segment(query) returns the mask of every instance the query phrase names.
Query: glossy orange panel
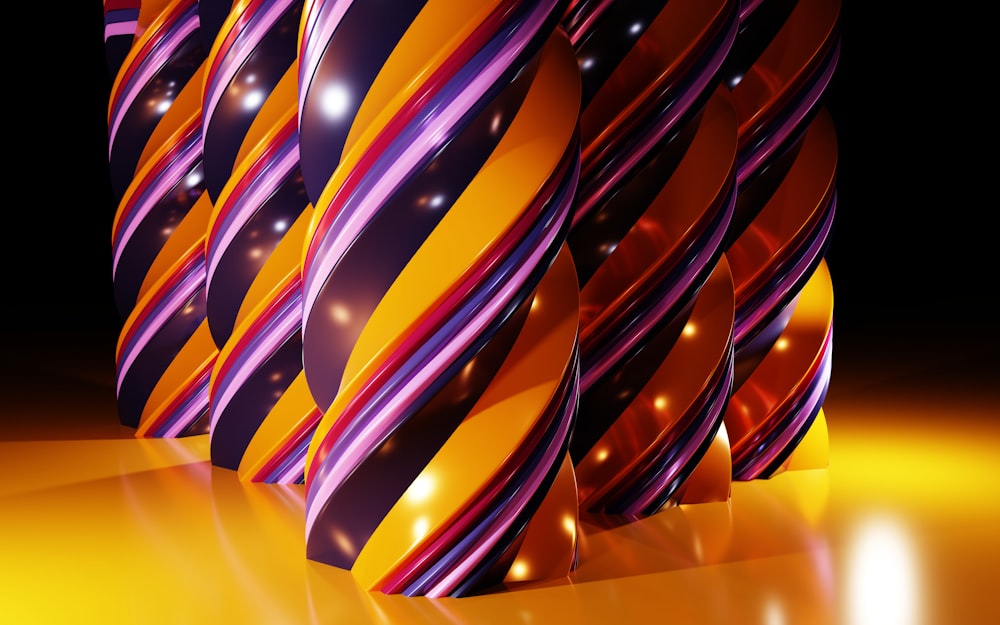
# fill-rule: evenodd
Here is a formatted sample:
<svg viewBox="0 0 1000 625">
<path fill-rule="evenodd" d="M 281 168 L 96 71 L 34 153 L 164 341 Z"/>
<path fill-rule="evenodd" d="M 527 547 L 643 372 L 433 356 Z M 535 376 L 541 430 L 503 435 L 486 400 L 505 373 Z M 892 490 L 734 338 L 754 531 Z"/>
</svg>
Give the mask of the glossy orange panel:
<svg viewBox="0 0 1000 625">
<path fill-rule="evenodd" d="M 12 363 L 2 375 L 3 422 L 0 426 L 0 554 L 0 604 L 4 623 L 301 623 L 479 625 L 519 623 L 601 624 L 674 622 L 825 625 L 990 623 L 995 614 L 995 563 L 1000 554 L 1000 499 L 994 496 L 1000 461 L 995 447 L 1000 433 L 995 340 L 972 343 L 958 357 L 871 341 L 838 348 L 838 366 L 825 407 L 830 440 L 829 468 L 786 472 L 770 479 L 733 483 L 730 502 L 682 505 L 633 523 L 615 524 L 586 516 L 581 522 L 579 568 L 565 579 L 521 585 L 480 597 L 432 599 L 362 591 L 347 571 L 304 559 L 303 487 L 242 483 L 234 472 L 209 465 L 207 436 L 142 441 L 117 423 L 113 398 L 114 378 L 105 344 L 38 339 L 5 342 Z"/>
</svg>

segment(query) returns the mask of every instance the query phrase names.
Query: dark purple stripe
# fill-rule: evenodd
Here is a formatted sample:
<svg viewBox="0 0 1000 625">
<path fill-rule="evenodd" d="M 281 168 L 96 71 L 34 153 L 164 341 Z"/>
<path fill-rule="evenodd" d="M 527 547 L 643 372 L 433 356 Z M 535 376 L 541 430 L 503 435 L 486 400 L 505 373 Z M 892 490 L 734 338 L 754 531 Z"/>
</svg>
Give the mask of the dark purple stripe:
<svg viewBox="0 0 1000 625">
<path fill-rule="evenodd" d="M 298 25 L 301 13 L 302 3 L 296 2 L 291 5 L 242 62 L 241 66 L 234 74 L 228 88 L 223 91 L 210 119 L 206 120 L 204 135 L 205 169 L 206 187 L 213 202 L 217 201 L 236 164 L 236 158 L 247 132 L 268 96 L 294 61 L 297 51 Z M 249 92 L 260 92 L 262 97 L 252 107 L 246 103 Z"/>
<path fill-rule="evenodd" d="M 122 424 L 133 428 L 138 427 L 142 412 L 152 391 L 170 364 L 204 319 L 204 310 L 205 306 L 204 287 L 201 287 L 157 332 L 155 336 L 136 357 L 121 383 L 118 398 L 119 417 Z"/>
<path fill-rule="evenodd" d="M 425 5 L 425 0 L 369 0 L 351 4 L 326 48 L 313 76 L 309 76 L 302 86 L 308 90 L 302 101 L 300 124 L 303 176 L 310 201 L 316 206 L 321 193 L 332 173 L 339 163 L 346 139 L 358 110 L 375 78 L 407 29 Z M 324 89 L 340 87 L 345 98 L 331 113 L 324 111 Z"/>
<path fill-rule="evenodd" d="M 620 64 L 666 4 L 666 0 L 638 2 L 615 2 L 602 14 L 597 22 L 575 45 L 576 53 L 581 71 L 582 93 L 582 108 L 586 106 Z"/>
<path fill-rule="evenodd" d="M 211 50 L 215 39 L 232 8 L 233 0 L 198 0 L 198 9 L 200 25 L 200 35 L 205 51 Z"/>
<path fill-rule="evenodd" d="M 124 245 L 113 280 L 113 290 L 116 307 L 120 315 L 125 318 L 130 314 L 137 301 L 141 287 L 155 259 L 173 232 L 190 210 L 205 189 L 202 183 L 191 185 L 188 181 L 202 178 L 200 158 L 191 170 L 179 178 L 177 182 L 147 213 Z"/>
<path fill-rule="evenodd" d="M 206 55 L 197 29 L 177 47 L 167 64 L 155 73 L 155 77 L 139 91 L 130 109 L 122 116 L 109 157 L 109 171 L 113 190 L 116 198 L 122 198 L 135 174 L 138 161 L 156 126 L 169 106 L 200 66 Z M 162 102 L 168 106 L 149 106 L 148 102 Z M 192 4 L 191 11 L 197 10 Z"/>
<path fill-rule="evenodd" d="M 290 384 L 301 371 L 301 333 L 297 332 L 290 337 L 259 367 L 249 376 L 227 405 L 223 413 L 218 416 L 210 436 L 210 456 L 213 465 L 236 470 L 252 437 Z"/>
<path fill-rule="evenodd" d="M 523 101 L 534 76 L 533 70 L 522 73 L 474 116 L 451 141 L 406 182 L 375 215 L 326 280 L 317 298 L 305 327 L 307 335 L 303 357 L 306 372 L 322 372 L 323 378 L 338 383 L 309 385 L 321 410 L 331 406 L 349 355 L 368 319 L 400 272 L 479 171 L 499 142 Z M 337 323 L 328 312 L 335 306 L 349 312 L 349 323 Z M 497 119 L 503 120 L 498 128 L 494 125 Z"/>
<path fill-rule="evenodd" d="M 735 41 L 725 62 L 721 74 L 721 79 L 729 88 L 733 88 L 742 78 L 776 37 L 799 0 L 765 0 L 740 22 L 739 28 Z M 747 4 L 746 0 L 742 0 L 739 4 Z"/>
<path fill-rule="evenodd" d="M 221 348 L 230 338 L 240 309 L 252 283 L 274 250 L 282 240 L 286 231 L 308 206 L 300 171 L 296 167 L 247 221 L 224 252 L 212 276 L 207 295 L 207 311 L 209 326 L 214 342 Z"/>
<path fill-rule="evenodd" d="M 783 147 L 765 167 L 759 169 L 751 176 L 740 182 L 734 214 L 723 245 L 727 250 L 742 235 L 780 187 L 789 171 L 796 160 L 803 144 L 804 133 Z"/>
</svg>

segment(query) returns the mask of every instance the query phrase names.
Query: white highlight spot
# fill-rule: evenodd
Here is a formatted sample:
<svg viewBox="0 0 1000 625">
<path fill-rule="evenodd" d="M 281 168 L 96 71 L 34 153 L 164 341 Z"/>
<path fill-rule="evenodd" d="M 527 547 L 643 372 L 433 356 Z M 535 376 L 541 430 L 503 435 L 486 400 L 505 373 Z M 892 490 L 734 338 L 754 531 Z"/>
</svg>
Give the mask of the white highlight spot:
<svg viewBox="0 0 1000 625">
<path fill-rule="evenodd" d="M 429 530 L 429 520 L 425 517 L 419 517 L 414 523 L 412 528 L 414 539 L 419 540 L 423 539 L 427 534 Z"/>
<path fill-rule="evenodd" d="M 417 476 L 411 484 L 408 490 L 407 495 L 408 500 L 412 503 L 418 503 L 423 501 L 432 495 L 435 489 L 435 479 L 431 476 L 426 474 L 422 474 Z"/>
<path fill-rule="evenodd" d="M 780 602 L 774 599 L 770 599 L 765 605 L 764 618 L 765 625 L 786 625 L 787 622 Z"/>
<path fill-rule="evenodd" d="M 893 520 L 886 518 L 875 518 L 867 521 L 854 536 L 849 555 L 847 599 L 851 625 L 911 625 L 915 623 L 918 612 L 915 605 L 918 595 L 912 548 L 903 529 Z"/>
<path fill-rule="evenodd" d="M 349 91 L 345 86 L 335 83 L 326 87 L 321 96 L 321 109 L 326 116 L 332 119 L 338 119 L 344 116 L 347 112 L 349 108 L 351 100 Z"/>
<path fill-rule="evenodd" d="M 244 96 L 242 104 L 245 110 L 253 111 L 259 109 L 264 100 L 264 93 L 260 90 L 254 90 L 249 92 Z"/>
</svg>

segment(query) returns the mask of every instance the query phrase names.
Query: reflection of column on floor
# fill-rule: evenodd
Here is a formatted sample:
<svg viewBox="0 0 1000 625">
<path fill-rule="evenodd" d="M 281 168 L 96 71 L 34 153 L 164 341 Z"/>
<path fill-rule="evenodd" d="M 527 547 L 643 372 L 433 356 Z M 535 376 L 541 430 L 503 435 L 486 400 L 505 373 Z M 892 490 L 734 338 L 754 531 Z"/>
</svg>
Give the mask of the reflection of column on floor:
<svg viewBox="0 0 1000 625">
<path fill-rule="evenodd" d="M 209 434 L 212 463 L 247 481 L 306 483 L 307 557 L 350 570 L 366 588 L 411 595 L 465 595 L 498 585 L 565 576 L 576 564 L 578 509 L 623 523 L 689 504 L 727 502 L 737 481 L 827 465 L 824 402 L 830 378 L 833 292 L 825 255 L 836 206 L 837 142 L 822 101 L 839 57 L 839 0 L 678 0 L 638 3 L 609 1 L 413 3 L 388 16 L 373 4 L 310 0 L 106 2 L 108 65 L 117 71 L 109 106 L 109 170 L 119 203 L 112 234 L 114 299 L 124 321 L 116 353 L 119 418 L 142 438 Z"/>
</svg>

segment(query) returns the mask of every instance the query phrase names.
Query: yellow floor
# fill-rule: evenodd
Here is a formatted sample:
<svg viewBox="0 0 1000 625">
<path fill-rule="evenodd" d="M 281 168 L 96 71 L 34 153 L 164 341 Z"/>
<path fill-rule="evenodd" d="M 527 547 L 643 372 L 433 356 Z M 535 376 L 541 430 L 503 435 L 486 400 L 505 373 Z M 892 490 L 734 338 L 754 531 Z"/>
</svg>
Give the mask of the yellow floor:
<svg viewBox="0 0 1000 625">
<path fill-rule="evenodd" d="M 138 440 L 116 421 L 109 355 L 114 347 L 72 338 L 38 346 L 25 338 L 5 343 L 0 436 L 0 623 L 178 623 L 265 624 L 332 623 L 525 624 L 650 623 L 954 625 L 1000 623 L 1000 488 L 1000 392 L 996 388 L 996 343 L 944 350 L 942 357 L 911 358 L 883 343 L 866 350 L 861 342 L 841 359 L 835 339 L 834 377 L 825 407 L 831 439 L 829 469 L 790 472 L 766 481 L 733 484 L 731 503 L 680 507 L 639 522 L 616 526 L 585 518 L 579 569 L 568 579 L 464 599 L 407 598 L 360 591 L 347 572 L 304 559 L 303 488 L 241 484 L 233 472 L 209 465 L 207 436 L 176 440 Z"/>
</svg>

